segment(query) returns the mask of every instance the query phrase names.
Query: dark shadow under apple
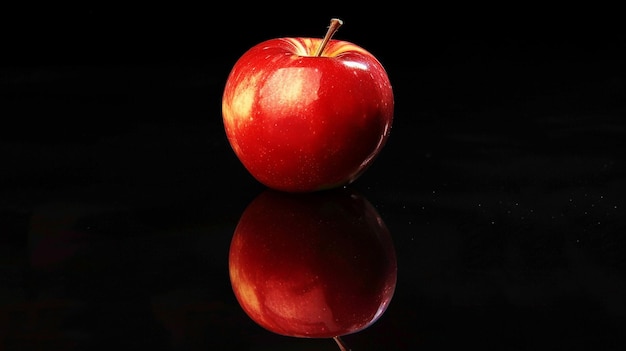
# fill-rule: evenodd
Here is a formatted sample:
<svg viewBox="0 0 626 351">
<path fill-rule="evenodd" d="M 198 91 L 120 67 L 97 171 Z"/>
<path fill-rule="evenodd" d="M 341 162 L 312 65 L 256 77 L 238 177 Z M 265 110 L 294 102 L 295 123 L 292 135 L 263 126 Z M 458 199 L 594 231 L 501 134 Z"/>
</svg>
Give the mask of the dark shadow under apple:
<svg viewBox="0 0 626 351">
<path fill-rule="evenodd" d="M 387 308 L 395 291 L 397 276 L 397 259 L 391 235 L 377 211 L 363 196 L 348 188 L 342 188 L 315 193 L 293 194 L 267 190 L 252 201 L 241 216 L 232 239 L 229 255 L 229 267 L 231 283 L 236 298 L 247 315 L 263 328 L 281 335 L 304 338 L 334 338 L 341 349 L 347 349 L 340 337 L 363 330 L 378 320 Z"/>
</svg>

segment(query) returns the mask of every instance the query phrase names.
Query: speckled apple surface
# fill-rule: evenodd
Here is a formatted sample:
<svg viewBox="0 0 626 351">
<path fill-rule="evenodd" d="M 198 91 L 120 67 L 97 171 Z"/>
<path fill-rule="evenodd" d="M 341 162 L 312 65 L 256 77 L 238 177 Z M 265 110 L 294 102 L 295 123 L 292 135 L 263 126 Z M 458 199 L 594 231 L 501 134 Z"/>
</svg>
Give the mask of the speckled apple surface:
<svg viewBox="0 0 626 351">
<path fill-rule="evenodd" d="M 225 86 L 222 105 L 224 126 L 229 141 L 236 155 L 250 173 L 263 184 L 274 189 L 293 192 L 305 192 L 331 188 L 351 183 L 361 175 L 377 157 L 389 137 L 394 114 L 394 96 L 390 80 L 382 64 L 368 51 L 350 42 L 331 40 L 321 57 L 312 56 L 322 40 L 315 38 L 279 38 L 265 41 L 256 45 L 243 54 L 234 65 Z"/>
</svg>

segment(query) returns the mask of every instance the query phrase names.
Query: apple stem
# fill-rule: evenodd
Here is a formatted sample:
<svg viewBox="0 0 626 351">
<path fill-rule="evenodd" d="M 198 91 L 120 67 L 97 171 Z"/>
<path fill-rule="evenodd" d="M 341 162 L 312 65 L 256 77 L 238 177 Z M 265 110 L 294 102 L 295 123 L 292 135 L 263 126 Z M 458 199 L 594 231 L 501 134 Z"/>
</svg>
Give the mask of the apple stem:
<svg viewBox="0 0 626 351">
<path fill-rule="evenodd" d="M 350 351 L 350 350 L 341 337 L 337 336 L 332 338 L 334 339 L 335 343 L 336 342 L 338 346 L 341 351 Z"/>
<path fill-rule="evenodd" d="M 326 34 L 316 52 L 315 55 L 317 57 L 321 56 L 325 48 L 332 37 L 341 25 L 343 25 L 343 21 L 339 19 L 335 18 L 331 18 L 330 25 Z"/>
</svg>

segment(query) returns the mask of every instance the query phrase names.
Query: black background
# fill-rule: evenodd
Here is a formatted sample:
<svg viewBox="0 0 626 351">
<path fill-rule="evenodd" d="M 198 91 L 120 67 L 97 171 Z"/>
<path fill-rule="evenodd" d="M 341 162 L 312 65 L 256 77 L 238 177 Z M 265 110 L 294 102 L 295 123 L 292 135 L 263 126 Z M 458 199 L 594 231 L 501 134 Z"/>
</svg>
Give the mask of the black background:
<svg viewBox="0 0 626 351">
<path fill-rule="evenodd" d="M 335 38 L 356 42 L 377 56 L 388 71 L 397 100 L 391 139 L 371 169 L 352 185 L 375 205 L 395 238 L 400 278 L 389 311 L 371 328 L 345 338 L 354 350 L 443 350 L 472 347 L 497 350 L 620 350 L 625 340 L 622 325 L 626 314 L 625 207 L 626 174 L 624 166 L 625 113 L 624 37 L 617 9 L 530 4 L 495 6 L 356 4 L 341 7 L 327 4 L 232 4 L 211 7 L 103 5 L 2 10 L 0 59 L 0 350 L 107 349 L 207 350 L 337 349 L 331 340 L 301 340 L 270 334 L 248 321 L 231 294 L 227 272 L 227 250 L 234 226 L 246 205 L 265 189 L 246 173 L 228 146 L 221 122 L 221 94 L 229 69 L 243 52 L 261 40 L 284 36 L 323 36 L 331 16 L 345 20 Z"/>
</svg>

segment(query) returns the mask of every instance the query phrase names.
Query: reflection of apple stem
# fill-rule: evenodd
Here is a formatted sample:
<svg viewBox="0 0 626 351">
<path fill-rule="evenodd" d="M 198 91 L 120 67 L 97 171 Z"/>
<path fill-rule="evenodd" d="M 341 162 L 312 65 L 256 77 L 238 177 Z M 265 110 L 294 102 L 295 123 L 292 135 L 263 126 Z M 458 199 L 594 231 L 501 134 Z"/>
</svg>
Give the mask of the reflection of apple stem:
<svg viewBox="0 0 626 351">
<path fill-rule="evenodd" d="M 343 351 L 350 351 L 350 350 L 342 339 L 338 336 L 334 337 L 333 338 L 339 347 L 340 350 Z"/>
<path fill-rule="evenodd" d="M 323 51 L 333 35 L 343 23 L 343 21 L 339 19 L 335 18 L 332 18 L 327 32 L 322 42 L 318 48 L 316 53 L 315 54 L 316 57 L 320 57 L 323 52 Z"/>
</svg>

